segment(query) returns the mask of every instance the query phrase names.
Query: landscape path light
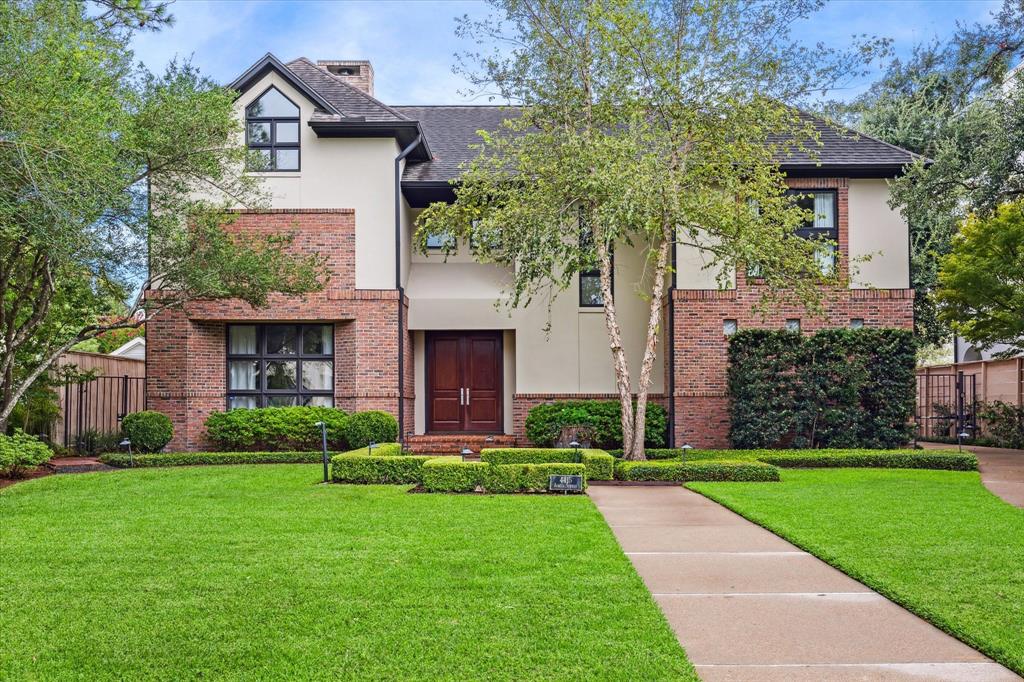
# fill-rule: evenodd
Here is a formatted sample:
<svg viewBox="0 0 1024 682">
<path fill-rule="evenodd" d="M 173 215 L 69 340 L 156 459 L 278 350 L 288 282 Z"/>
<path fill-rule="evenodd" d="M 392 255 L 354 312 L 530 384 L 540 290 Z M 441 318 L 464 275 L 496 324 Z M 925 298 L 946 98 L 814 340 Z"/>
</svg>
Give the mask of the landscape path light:
<svg viewBox="0 0 1024 682">
<path fill-rule="evenodd" d="M 321 431 L 322 443 L 323 471 L 324 483 L 328 483 L 329 479 L 328 466 L 329 462 L 328 457 L 326 423 L 323 421 L 318 421 L 313 425 L 320 427 Z"/>
<path fill-rule="evenodd" d="M 118 444 L 122 447 L 127 447 L 128 452 L 129 456 L 130 467 L 134 467 L 133 455 L 131 447 L 131 442 L 129 438 L 125 438 Z"/>
</svg>

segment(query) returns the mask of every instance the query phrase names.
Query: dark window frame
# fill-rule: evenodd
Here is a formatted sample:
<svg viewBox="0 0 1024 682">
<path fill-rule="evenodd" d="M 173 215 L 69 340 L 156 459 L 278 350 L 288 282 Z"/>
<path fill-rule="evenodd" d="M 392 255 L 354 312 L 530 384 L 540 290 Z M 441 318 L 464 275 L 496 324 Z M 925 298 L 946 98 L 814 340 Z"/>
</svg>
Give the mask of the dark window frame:
<svg viewBox="0 0 1024 682">
<path fill-rule="evenodd" d="M 268 150 L 270 157 L 270 168 L 249 168 L 249 172 L 300 172 L 302 164 L 301 143 L 301 126 L 300 122 L 301 108 L 275 86 L 271 85 L 267 88 L 245 108 L 245 133 L 247 150 Z M 248 110 L 271 90 L 275 90 L 282 97 L 299 110 L 299 116 L 291 117 L 250 117 Z M 295 169 L 276 169 L 276 153 L 277 149 L 286 150 L 294 149 L 297 154 L 298 162 Z M 292 143 L 277 143 L 277 126 L 279 122 L 290 123 L 295 122 L 298 132 L 296 142 Z M 256 142 L 250 139 L 250 123 L 268 123 L 270 130 L 270 142 Z"/>
<path fill-rule="evenodd" d="M 594 303 L 584 300 L 584 290 L 583 286 L 584 278 L 596 278 L 600 279 L 600 268 L 595 268 L 591 269 L 581 269 L 578 273 L 578 306 L 581 308 L 604 308 L 603 293 L 601 303 Z M 579 243 L 582 250 L 588 243 L 593 241 L 593 236 L 589 228 L 583 224 L 583 213 L 581 209 L 579 218 L 580 224 Z M 614 298 L 614 250 L 609 254 L 610 258 L 610 287 Z"/>
<path fill-rule="evenodd" d="M 225 403 L 227 411 L 231 409 L 231 399 L 235 397 L 255 397 L 257 408 L 267 407 L 268 397 L 296 397 L 296 405 L 304 405 L 304 398 L 317 396 L 330 397 L 333 406 L 335 402 L 334 382 L 337 370 L 334 351 L 334 340 L 335 326 L 331 323 L 249 323 L 242 322 L 225 325 L 225 348 L 226 352 L 225 371 Z M 270 389 L 266 387 L 267 376 L 266 363 L 275 361 L 296 361 L 296 387 L 292 389 Z M 302 385 L 303 362 L 331 361 L 332 371 L 331 387 L 326 390 L 305 389 Z M 297 329 L 296 344 L 296 354 L 271 354 L 266 349 L 267 329 L 273 327 L 291 327 Z M 230 387 L 230 369 L 232 361 L 254 361 L 260 364 L 256 389 L 234 389 Z M 307 328 L 319 328 L 329 326 L 332 339 L 332 351 L 328 354 L 314 354 L 304 352 L 303 338 Z M 232 353 L 230 346 L 231 327 L 244 327 L 253 325 L 256 329 L 256 352 L 252 354 Z"/>
</svg>

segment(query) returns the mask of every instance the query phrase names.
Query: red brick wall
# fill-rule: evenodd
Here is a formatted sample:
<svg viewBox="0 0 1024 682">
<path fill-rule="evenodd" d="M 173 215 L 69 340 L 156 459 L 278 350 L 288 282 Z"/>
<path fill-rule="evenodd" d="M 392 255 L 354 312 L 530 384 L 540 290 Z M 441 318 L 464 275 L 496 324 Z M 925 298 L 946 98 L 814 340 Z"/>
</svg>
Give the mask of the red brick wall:
<svg viewBox="0 0 1024 682">
<path fill-rule="evenodd" d="M 189 303 L 184 310 L 166 310 L 147 325 L 148 381 L 148 405 L 171 416 L 176 434 L 168 449 L 199 449 L 207 447 L 203 424 L 210 412 L 226 408 L 226 325 L 231 322 L 261 321 L 328 322 L 335 324 L 335 405 L 348 411 L 379 409 L 397 415 L 399 380 L 397 368 L 398 290 L 358 290 L 354 289 L 355 212 L 346 210 L 242 212 L 230 229 L 256 235 L 290 231 L 296 232 L 294 250 L 301 253 L 319 253 L 325 257 L 328 276 L 324 290 L 304 296 L 272 295 L 266 308 L 256 309 L 238 300 Z M 414 396 L 412 343 L 407 343 L 405 381 L 406 423 L 411 431 Z M 407 300 L 403 300 L 403 329 L 407 333 Z"/>
<path fill-rule="evenodd" d="M 823 315 L 815 318 L 798 303 L 766 305 L 766 312 L 755 309 L 767 292 L 764 286 L 747 281 L 744 272 L 737 272 L 735 290 L 674 290 L 672 298 L 674 309 L 674 356 L 675 378 L 674 395 L 676 446 L 688 443 L 696 447 L 728 448 L 728 403 L 726 391 L 727 339 L 723 332 L 723 320 L 736 318 L 740 329 L 782 329 L 787 319 L 801 319 L 801 333 L 813 333 L 824 328 L 846 328 L 852 318 L 862 318 L 866 327 L 888 327 L 913 329 L 913 289 L 874 290 L 837 288 L 824 292 Z M 838 193 L 839 267 L 842 274 L 848 274 L 848 183 L 844 178 L 791 179 L 790 185 L 799 188 L 834 188 Z"/>
</svg>

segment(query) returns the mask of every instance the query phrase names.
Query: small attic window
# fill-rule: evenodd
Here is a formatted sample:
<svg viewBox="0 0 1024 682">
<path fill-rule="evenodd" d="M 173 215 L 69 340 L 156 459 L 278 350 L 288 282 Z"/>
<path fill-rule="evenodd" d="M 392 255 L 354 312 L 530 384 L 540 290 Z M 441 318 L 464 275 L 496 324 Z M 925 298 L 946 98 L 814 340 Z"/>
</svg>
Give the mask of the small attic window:
<svg viewBox="0 0 1024 682">
<path fill-rule="evenodd" d="M 296 171 L 300 170 L 299 123 L 300 110 L 298 106 L 272 86 L 246 108 L 246 141 L 250 151 L 249 170 L 256 171 Z"/>
</svg>

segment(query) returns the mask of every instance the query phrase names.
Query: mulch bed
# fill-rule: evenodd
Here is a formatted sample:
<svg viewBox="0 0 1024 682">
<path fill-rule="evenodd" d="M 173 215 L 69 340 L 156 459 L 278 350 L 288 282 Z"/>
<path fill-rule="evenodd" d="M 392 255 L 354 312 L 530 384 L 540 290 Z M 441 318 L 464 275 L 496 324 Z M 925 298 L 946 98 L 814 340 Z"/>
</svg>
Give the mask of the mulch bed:
<svg viewBox="0 0 1024 682">
<path fill-rule="evenodd" d="M 51 467 L 47 466 L 43 466 L 23 472 L 18 478 L 12 478 L 0 477 L 0 489 L 13 485 L 17 483 L 47 476 L 55 473 Z"/>
</svg>

